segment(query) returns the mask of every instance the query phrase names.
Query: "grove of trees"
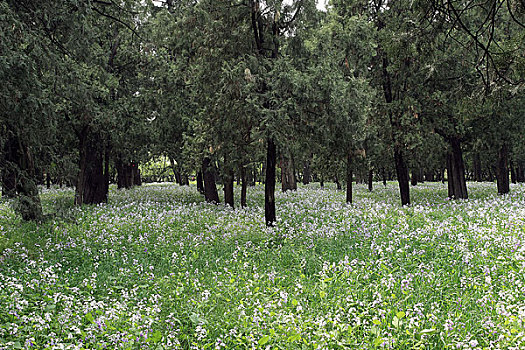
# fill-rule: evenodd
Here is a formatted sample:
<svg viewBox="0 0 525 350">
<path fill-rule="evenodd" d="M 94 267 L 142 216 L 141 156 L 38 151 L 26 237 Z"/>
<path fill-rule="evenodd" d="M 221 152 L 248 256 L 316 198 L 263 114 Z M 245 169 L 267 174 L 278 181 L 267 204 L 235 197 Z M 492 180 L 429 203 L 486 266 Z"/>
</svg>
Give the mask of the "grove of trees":
<svg viewBox="0 0 525 350">
<path fill-rule="evenodd" d="M 278 177 L 283 191 L 295 190 L 298 183 L 334 181 L 340 189 L 346 183 L 347 202 L 352 202 L 352 181 L 368 182 L 371 191 L 373 180 L 398 180 L 402 205 L 410 205 L 410 187 L 424 181 L 447 181 L 450 199 L 468 198 L 467 181 L 496 181 L 498 194 L 508 194 L 511 182 L 525 182 L 525 2 L 521 0 L 331 0 L 325 9 L 319 9 L 315 0 L 61 0 L 0 0 L 0 163 L 2 196 L 11 197 L 23 220 L 42 220 L 42 211 L 37 184 L 75 185 L 75 205 L 106 203 L 110 181 L 125 189 L 141 183 L 139 165 L 158 157 L 168 158 L 178 183 L 185 186 L 193 175 L 206 201 L 234 206 L 234 181 L 241 185 L 240 206 L 245 206 L 248 187 L 259 181 L 265 184 L 265 222 L 270 227 L 276 220 L 275 194 Z M 224 195 L 219 197 L 218 184 L 223 187 Z"/>
</svg>

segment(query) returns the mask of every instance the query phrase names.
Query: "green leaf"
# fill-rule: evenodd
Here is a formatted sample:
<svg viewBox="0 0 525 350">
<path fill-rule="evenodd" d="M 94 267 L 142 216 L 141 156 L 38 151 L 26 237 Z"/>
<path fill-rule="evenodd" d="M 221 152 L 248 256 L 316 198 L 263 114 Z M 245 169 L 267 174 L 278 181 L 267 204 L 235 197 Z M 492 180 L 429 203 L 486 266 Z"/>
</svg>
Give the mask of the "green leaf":
<svg viewBox="0 0 525 350">
<path fill-rule="evenodd" d="M 162 338 L 162 333 L 158 330 L 153 333 L 153 334 L 149 339 L 149 341 L 155 343 L 159 342 Z"/>
<path fill-rule="evenodd" d="M 392 323 L 393 326 L 397 328 L 398 328 L 404 323 L 396 316 L 394 316 Z"/>
<path fill-rule="evenodd" d="M 396 313 L 396 317 L 399 319 L 402 319 L 407 315 L 403 312 L 401 311 Z"/>
<path fill-rule="evenodd" d="M 424 329 L 419 333 L 422 335 L 429 335 L 433 334 L 437 332 L 436 329 Z"/>
<path fill-rule="evenodd" d="M 294 335 L 293 335 L 289 337 L 288 337 L 287 341 L 290 342 L 300 341 L 302 338 L 300 334 L 296 334 Z"/>
<path fill-rule="evenodd" d="M 263 336 L 263 337 L 259 339 L 258 344 L 261 345 L 261 346 L 266 344 L 270 340 L 270 336 L 268 335 L 267 335 Z"/>
<path fill-rule="evenodd" d="M 379 346 L 383 343 L 383 338 L 379 337 L 375 339 L 374 342 L 374 346 L 378 347 Z"/>
<path fill-rule="evenodd" d="M 298 301 L 295 299 L 293 299 L 292 302 L 292 304 L 294 307 L 298 305 Z"/>
<path fill-rule="evenodd" d="M 86 320 L 91 323 L 94 323 L 94 318 L 92 314 L 90 313 L 92 312 L 90 312 L 86 314 L 85 317 Z"/>
</svg>

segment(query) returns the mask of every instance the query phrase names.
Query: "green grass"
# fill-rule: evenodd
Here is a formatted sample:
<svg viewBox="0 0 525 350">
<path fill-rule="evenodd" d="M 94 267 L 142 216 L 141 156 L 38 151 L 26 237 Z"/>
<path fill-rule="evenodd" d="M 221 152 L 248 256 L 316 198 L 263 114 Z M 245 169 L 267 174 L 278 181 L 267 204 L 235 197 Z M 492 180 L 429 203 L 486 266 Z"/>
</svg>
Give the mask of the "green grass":
<svg viewBox="0 0 525 350">
<path fill-rule="evenodd" d="M 384 348 L 409 349 L 524 348 L 525 340 L 525 186 L 513 186 L 511 195 L 498 197 L 493 184 L 469 184 L 470 201 L 446 201 L 446 186 L 439 184 L 423 184 L 411 189 L 413 206 L 400 208 L 396 185 L 392 183 L 386 188 L 378 185 L 371 194 L 362 186 L 356 186 L 354 205 L 344 205 L 344 192 L 311 184 L 293 193 L 277 193 L 278 224 L 273 230 L 264 227 L 263 187 L 249 188 L 248 209 L 234 209 L 204 203 L 194 187 L 159 184 L 123 191 L 112 189 L 108 205 L 77 208 L 72 206 L 72 190 L 53 190 L 42 193 L 43 206 L 50 219 L 41 225 L 20 222 L 5 203 L 0 205 L 0 343 L 0 348 L 75 349 L 367 349 Z"/>
</svg>

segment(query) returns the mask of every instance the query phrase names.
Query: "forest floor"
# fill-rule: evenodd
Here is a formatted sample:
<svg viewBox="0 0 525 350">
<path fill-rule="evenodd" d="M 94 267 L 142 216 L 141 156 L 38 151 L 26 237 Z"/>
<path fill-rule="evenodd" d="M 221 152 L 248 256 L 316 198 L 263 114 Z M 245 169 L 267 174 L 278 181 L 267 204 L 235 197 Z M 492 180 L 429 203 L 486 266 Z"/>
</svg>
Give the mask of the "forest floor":
<svg viewBox="0 0 525 350">
<path fill-rule="evenodd" d="M 345 193 L 332 187 L 320 189 L 318 184 L 300 187 L 296 193 L 276 193 L 278 223 L 272 230 L 264 227 L 263 187 L 248 188 L 248 209 L 235 209 L 203 203 L 195 188 L 160 183 L 124 191 L 111 190 L 108 205 L 74 208 L 72 189 L 42 190 L 43 207 L 50 219 L 41 225 L 20 222 L 6 202 L 0 203 L 0 349 L 365 349 L 384 348 L 407 349 L 524 349 L 525 345 L 525 185 L 512 185 L 510 195 L 497 197 L 495 184 L 468 183 L 471 199 L 463 201 L 446 200 L 446 184 L 426 183 L 411 188 L 413 206 L 400 207 L 397 184 L 390 182 L 386 188 L 378 184 L 370 194 L 363 185 L 355 186 L 354 205 L 344 205 Z"/>
</svg>

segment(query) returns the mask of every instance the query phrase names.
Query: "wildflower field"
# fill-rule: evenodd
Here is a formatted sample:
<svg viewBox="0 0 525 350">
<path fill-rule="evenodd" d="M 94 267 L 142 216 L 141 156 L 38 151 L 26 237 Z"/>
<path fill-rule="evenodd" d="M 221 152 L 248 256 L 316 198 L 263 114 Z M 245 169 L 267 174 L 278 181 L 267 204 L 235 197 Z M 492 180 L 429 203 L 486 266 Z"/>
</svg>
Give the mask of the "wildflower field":
<svg viewBox="0 0 525 350">
<path fill-rule="evenodd" d="M 264 227 L 263 187 L 249 187 L 248 209 L 235 209 L 204 203 L 194 187 L 181 187 L 171 184 L 153 184 L 126 191 L 111 190 L 109 204 L 92 207 L 72 207 L 73 193 L 70 189 L 43 190 L 42 201 L 49 218 L 44 224 L 24 223 L 14 215 L 7 201 L 0 204 L 0 349 L 470 349 L 525 349 L 525 185 L 513 185 L 508 196 L 496 196 L 495 184 L 468 183 L 471 199 L 464 201 L 446 200 L 446 185 L 425 183 L 412 188 L 413 206 L 403 208 L 399 204 L 397 184 L 389 183 L 386 188 L 378 185 L 371 194 L 362 186 L 356 186 L 354 205 L 344 205 L 344 193 L 310 184 L 292 193 L 277 193 L 278 224 L 272 230 Z"/>
</svg>

